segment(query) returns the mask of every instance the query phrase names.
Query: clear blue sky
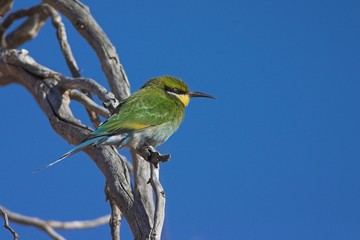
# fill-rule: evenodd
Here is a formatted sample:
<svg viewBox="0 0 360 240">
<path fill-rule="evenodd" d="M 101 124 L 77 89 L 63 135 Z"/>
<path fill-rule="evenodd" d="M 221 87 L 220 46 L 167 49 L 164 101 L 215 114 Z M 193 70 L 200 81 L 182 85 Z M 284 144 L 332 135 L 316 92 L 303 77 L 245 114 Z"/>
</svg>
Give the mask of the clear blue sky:
<svg viewBox="0 0 360 240">
<path fill-rule="evenodd" d="M 352 0 L 246 1 L 238 0 L 208 1 L 121 1 L 84 1 L 117 48 L 134 92 L 150 77 L 168 74 L 178 76 L 186 80 L 192 89 L 215 95 L 218 100 L 194 99 L 189 106 L 181 129 L 159 150 L 172 153 L 172 160 L 161 167 L 161 179 L 167 194 L 166 216 L 163 239 L 178 240 L 215 240 L 219 239 L 276 240 L 360 239 L 360 110 L 360 2 Z M 31 174 L 32 170 L 57 158 L 71 147 L 53 131 L 47 119 L 28 92 L 18 85 L 0 87 L 0 100 L 2 135 L 1 148 L 0 203 L 14 211 L 47 219 L 69 220 L 94 218 L 110 212 L 103 193 L 104 179 L 94 164 L 82 152 L 53 168 L 37 174 Z M 37 38 L 24 46 L 37 61 L 66 75 L 70 75 L 61 56 L 53 28 L 48 22 Z M 83 75 L 94 79 L 108 87 L 95 56 L 85 42 L 66 21 L 69 38 Z M 107 226 L 91 230 L 61 232 L 70 239 L 104 239 L 110 234 Z M 49 239 L 41 232 L 30 228 L 13 225 L 23 239 Z M 87 116 L 78 105 L 74 104 L 77 116 L 88 124 Z M 122 227 L 123 239 L 132 239 L 125 222 Z M 10 239 L 8 232 L 0 228 L 0 239 Z M 20 7 L 34 1 L 16 1 L 15 8 Z"/>
</svg>

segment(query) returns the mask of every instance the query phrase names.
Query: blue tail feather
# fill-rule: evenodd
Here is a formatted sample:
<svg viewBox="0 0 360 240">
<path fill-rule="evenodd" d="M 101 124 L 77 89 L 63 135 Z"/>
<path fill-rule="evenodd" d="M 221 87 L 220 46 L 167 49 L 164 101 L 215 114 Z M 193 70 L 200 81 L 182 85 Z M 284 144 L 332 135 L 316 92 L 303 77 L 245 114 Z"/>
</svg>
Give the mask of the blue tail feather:
<svg viewBox="0 0 360 240">
<path fill-rule="evenodd" d="M 90 139 L 78 145 L 62 156 L 58 159 L 54 161 L 49 164 L 42 167 L 31 172 L 34 173 L 41 171 L 50 167 L 62 161 L 68 157 L 76 153 L 93 144 L 97 144 L 98 142 L 102 142 L 106 140 L 109 137 L 105 136 L 100 136 L 102 137 L 98 137 Z"/>
</svg>

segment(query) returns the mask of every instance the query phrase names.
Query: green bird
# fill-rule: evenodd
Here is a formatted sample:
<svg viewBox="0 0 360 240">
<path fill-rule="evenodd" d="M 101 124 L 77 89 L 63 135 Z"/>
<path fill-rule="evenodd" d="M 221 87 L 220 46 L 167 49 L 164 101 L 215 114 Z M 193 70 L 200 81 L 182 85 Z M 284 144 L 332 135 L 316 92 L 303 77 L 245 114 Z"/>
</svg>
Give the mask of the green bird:
<svg viewBox="0 0 360 240">
<path fill-rule="evenodd" d="M 114 145 L 118 148 L 122 148 L 129 147 L 140 153 L 145 146 L 151 151 L 157 151 L 153 148 L 163 143 L 178 129 L 184 117 L 185 109 L 192 97 L 202 97 L 215 99 L 214 97 L 204 93 L 190 91 L 186 83 L 180 79 L 172 76 L 161 76 L 150 80 L 143 85 L 139 90 L 121 102 L 113 114 L 94 131 L 89 134 L 81 143 L 55 161 L 35 171 L 43 170 L 88 147 L 93 145 L 97 146 L 102 145 Z M 171 157 L 168 154 L 167 158 Z"/>
</svg>

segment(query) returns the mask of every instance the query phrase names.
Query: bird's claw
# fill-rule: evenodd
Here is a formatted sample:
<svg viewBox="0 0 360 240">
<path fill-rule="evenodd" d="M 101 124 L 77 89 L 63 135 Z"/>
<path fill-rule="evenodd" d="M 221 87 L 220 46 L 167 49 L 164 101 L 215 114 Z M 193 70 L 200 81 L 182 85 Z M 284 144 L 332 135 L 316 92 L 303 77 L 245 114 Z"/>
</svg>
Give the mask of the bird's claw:
<svg viewBox="0 0 360 240">
<path fill-rule="evenodd" d="M 150 146 L 145 146 L 147 147 L 143 147 L 139 152 L 140 155 L 147 161 L 151 163 L 157 168 L 158 168 L 159 161 L 160 162 L 168 162 L 171 156 L 170 154 L 165 154 L 163 155 L 154 148 Z"/>
</svg>

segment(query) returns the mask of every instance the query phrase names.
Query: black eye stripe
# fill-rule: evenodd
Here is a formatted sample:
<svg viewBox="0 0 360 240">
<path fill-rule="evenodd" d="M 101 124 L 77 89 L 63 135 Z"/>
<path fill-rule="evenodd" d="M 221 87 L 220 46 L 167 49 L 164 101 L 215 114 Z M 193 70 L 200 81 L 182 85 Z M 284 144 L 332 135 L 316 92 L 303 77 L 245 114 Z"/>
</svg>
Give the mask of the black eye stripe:
<svg viewBox="0 0 360 240">
<path fill-rule="evenodd" d="M 178 94 L 185 94 L 188 92 L 184 91 L 183 91 L 175 87 L 171 88 L 172 87 L 165 86 L 165 90 L 169 92 L 172 92 Z"/>
</svg>

